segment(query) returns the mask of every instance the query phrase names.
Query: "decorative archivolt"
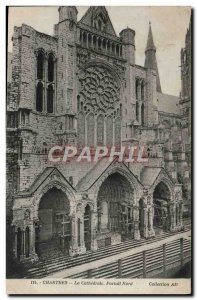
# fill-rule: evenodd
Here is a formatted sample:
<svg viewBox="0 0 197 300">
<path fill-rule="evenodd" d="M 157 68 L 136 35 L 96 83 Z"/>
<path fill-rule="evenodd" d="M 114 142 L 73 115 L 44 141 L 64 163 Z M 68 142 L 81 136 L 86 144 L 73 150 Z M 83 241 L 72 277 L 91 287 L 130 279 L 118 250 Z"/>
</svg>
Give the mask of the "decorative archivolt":
<svg viewBox="0 0 197 300">
<path fill-rule="evenodd" d="M 74 191 L 72 191 L 70 186 L 67 184 L 60 182 L 56 180 L 52 180 L 52 181 L 45 183 L 45 185 L 40 187 L 35 193 L 33 196 L 34 198 L 34 208 L 35 212 L 38 212 L 40 202 L 42 197 L 50 190 L 55 187 L 56 188 L 64 193 L 66 193 L 65 194 L 69 201 L 70 207 L 70 214 L 71 216 L 73 212 L 76 205 L 76 201 Z"/>
<path fill-rule="evenodd" d="M 118 166 L 116 165 L 117 164 L 113 165 L 107 170 L 105 172 L 94 184 L 92 187 L 94 191 L 95 198 L 96 200 L 101 186 L 108 177 L 113 174 L 117 173 L 123 176 L 127 182 L 130 186 L 131 189 L 133 190 L 134 204 L 137 204 L 137 199 L 141 199 L 140 198 L 143 192 L 143 188 L 142 186 L 131 172 L 124 167 L 124 165 Z M 128 189 L 129 191 L 129 186 Z"/>
<path fill-rule="evenodd" d="M 156 187 L 159 183 L 162 183 L 167 186 L 168 189 L 170 194 L 170 201 L 174 201 L 174 184 L 167 175 L 162 172 L 161 172 L 157 178 L 154 183 L 151 187 L 150 192 L 154 193 L 154 191 Z"/>
</svg>

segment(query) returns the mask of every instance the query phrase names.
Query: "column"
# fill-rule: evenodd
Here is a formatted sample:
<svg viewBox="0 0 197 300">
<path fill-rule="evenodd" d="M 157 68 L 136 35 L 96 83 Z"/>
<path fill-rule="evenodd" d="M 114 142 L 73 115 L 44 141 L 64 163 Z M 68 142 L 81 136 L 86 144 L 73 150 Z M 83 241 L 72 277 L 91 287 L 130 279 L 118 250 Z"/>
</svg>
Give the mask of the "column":
<svg viewBox="0 0 197 300">
<path fill-rule="evenodd" d="M 96 50 L 98 50 L 98 38 L 97 36 L 96 43 Z"/>
<path fill-rule="evenodd" d="M 25 257 L 24 255 L 25 251 L 25 247 L 24 249 L 25 245 L 25 234 L 24 229 L 21 229 L 21 250 L 20 261 L 23 261 Z"/>
<path fill-rule="evenodd" d="M 184 228 L 183 223 L 182 217 L 183 219 L 183 201 L 181 201 L 179 205 L 180 205 L 180 210 L 179 208 L 180 214 L 180 222 L 181 230 L 185 229 Z"/>
<path fill-rule="evenodd" d="M 90 34 L 86 33 L 86 46 L 88 49 L 88 45 L 89 35 Z"/>
<path fill-rule="evenodd" d="M 103 38 L 101 38 L 101 50 L 105 50 L 103 48 Z"/>
<path fill-rule="evenodd" d="M 93 43 L 94 39 L 94 35 L 92 35 L 92 39 L 91 44 L 92 49 L 94 49 L 94 44 Z"/>
<path fill-rule="evenodd" d="M 143 224 L 144 228 L 143 227 L 144 237 L 147 238 L 148 238 L 148 211 L 147 206 L 146 204 L 143 208 L 143 222 L 144 220 Z"/>
<path fill-rule="evenodd" d="M 75 256 L 73 255 L 77 254 L 78 247 L 77 240 L 77 231 L 76 216 L 74 215 L 72 215 L 71 220 L 71 246 L 70 244 L 69 255 L 71 256 Z"/>
<path fill-rule="evenodd" d="M 17 259 L 17 228 L 18 227 L 14 226 L 14 237 L 13 248 L 14 258 Z"/>
<path fill-rule="evenodd" d="M 84 220 L 82 216 L 80 219 L 80 245 L 79 249 L 80 248 L 79 250 L 81 254 L 86 252 L 85 244 L 84 239 Z"/>
<path fill-rule="evenodd" d="M 139 107 L 139 112 L 138 110 L 139 118 L 139 123 L 141 126 L 141 111 L 142 101 L 140 101 L 142 100 L 138 101 Z"/>
<path fill-rule="evenodd" d="M 179 203 L 176 203 L 176 227 L 178 228 L 180 225 L 180 214 Z"/>
<path fill-rule="evenodd" d="M 169 212 L 170 210 L 170 231 L 173 232 L 175 231 L 176 225 L 175 227 L 176 222 L 175 217 L 175 207 L 174 203 L 170 203 L 169 205 L 170 207 Z"/>
<path fill-rule="evenodd" d="M 38 256 L 35 251 L 35 229 L 34 224 L 33 224 L 29 226 L 29 240 L 30 238 L 29 243 L 29 256 L 33 261 L 37 261 L 38 260 Z"/>
<path fill-rule="evenodd" d="M 148 236 L 151 237 L 155 236 L 155 234 L 153 226 L 153 220 L 154 216 L 153 212 L 154 208 L 154 205 L 150 205 L 148 208 Z"/>
<path fill-rule="evenodd" d="M 91 213 L 91 250 L 96 251 L 98 248 L 96 236 L 97 232 L 97 221 L 98 217 L 97 212 L 93 211 Z"/>
<path fill-rule="evenodd" d="M 134 235 L 134 239 L 139 240 L 140 240 L 140 236 L 139 225 L 139 207 L 135 206 L 133 208 L 133 221 Z"/>
</svg>

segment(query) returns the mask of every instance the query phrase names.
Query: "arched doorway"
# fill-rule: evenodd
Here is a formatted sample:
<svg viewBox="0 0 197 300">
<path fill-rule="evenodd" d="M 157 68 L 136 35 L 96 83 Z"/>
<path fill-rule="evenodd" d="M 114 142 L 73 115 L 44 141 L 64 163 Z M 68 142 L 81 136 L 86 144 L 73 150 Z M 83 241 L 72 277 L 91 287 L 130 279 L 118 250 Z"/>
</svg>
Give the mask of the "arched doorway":
<svg viewBox="0 0 197 300">
<path fill-rule="evenodd" d="M 69 201 L 67 195 L 62 191 L 55 187 L 47 191 L 42 197 L 39 204 L 38 216 L 39 220 L 39 226 L 35 227 L 36 232 L 36 236 L 35 240 L 36 244 L 35 246 L 37 253 L 41 258 L 42 255 L 44 259 L 46 257 L 48 258 L 52 257 L 59 256 L 63 253 L 68 254 L 71 238 L 71 226 L 69 213 L 70 209 Z"/>
<path fill-rule="evenodd" d="M 133 221 L 132 206 L 134 202 L 134 192 L 129 181 L 122 175 L 117 172 L 109 176 L 102 184 L 99 191 L 97 200 L 98 212 L 98 231 L 100 234 L 108 232 L 117 233 L 120 235 L 123 241 L 127 236 L 131 237 L 133 232 Z M 106 240 L 105 244 L 110 244 L 109 240 Z"/>
<path fill-rule="evenodd" d="M 153 195 L 154 213 L 153 225 L 156 233 L 157 233 L 163 230 L 169 230 L 170 228 L 170 209 L 169 207 L 171 196 L 170 190 L 166 184 L 162 182 L 161 182 L 155 187 Z"/>
</svg>

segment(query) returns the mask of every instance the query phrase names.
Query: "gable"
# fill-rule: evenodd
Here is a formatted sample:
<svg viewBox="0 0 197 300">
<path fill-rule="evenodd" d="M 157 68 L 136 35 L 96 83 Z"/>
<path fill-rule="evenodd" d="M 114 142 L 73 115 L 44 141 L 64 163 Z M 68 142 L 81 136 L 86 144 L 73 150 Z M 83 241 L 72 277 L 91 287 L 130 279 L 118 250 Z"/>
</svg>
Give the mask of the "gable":
<svg viewBox="0 0 197 300">
<path fill-rule="evenodd" d="M 94 7 L 90 7 L 85 14 L 81 19 L 79 22 L 79 24 L 83 24 L 93 28 L 101 32 L 116 36 L 116 34 L 110 19 L 107 11 L 105 7 L 103 6 L 96 6 Z"/>
<path fill-rule="evenodd" d="M 54 167 L 47 167 L 36 179 L 31 186 L 25 193 L 30 194 L 30 195 L 36 192 L 39 188 L 44 186 L 46 183 L 55 182 L 59 182 L 66 186 L 70 186 L 68 187 L 72 190 L 74 190 L 73 186 L 71 185 L 58 169 Z"/>
</svg>

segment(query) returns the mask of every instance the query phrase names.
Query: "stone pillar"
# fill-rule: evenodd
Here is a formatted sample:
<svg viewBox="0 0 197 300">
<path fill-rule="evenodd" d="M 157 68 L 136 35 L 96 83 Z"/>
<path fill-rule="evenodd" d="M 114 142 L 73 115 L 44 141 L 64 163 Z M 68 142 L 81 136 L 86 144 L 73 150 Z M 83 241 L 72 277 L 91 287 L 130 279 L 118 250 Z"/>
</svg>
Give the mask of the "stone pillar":
<svg viewBox="0 0 197 300">
<path fill-rule="evenodd" d="M 94 39 L 94 35 L 92 35 L 92 37 L 91 44 L 93 50 L 94 48 L 94 44 L 93 43 Z"/>
<path fill-rule="evenodd" d="M 96 39 L 96 48 L 98 51 L 98 36 Z"/>
<path fill-rule="evenodd" d="M 144 220 L 143 224 L 144 228 L 143 227 L 143 232 L 144 238 L 148 238 L 149 234 L 148 236 L 148 209 L 146 204 L 144 207 L 143 205 L 143 222 Z"/>
<path fill-rule="evenodd" d="M 171 232 L 175 232 L 176 228 L 176 221 L 175 217 L 176 219 L 175 208 L 175 204 L 171 202 L 169 205 L 170 207 L 169 212 L 170 210 L 170 230 Z"/>
<path fill-rule="evenodd" d="M 87 40 L 86 41 L 86 46 L 88 49 L 88 45 L 89 35 L 90 34 L 86 33 Z"/>
<path fill-rule="evenodd" d="M 23 228 L 21 230 L 21 250 L 20 261 L 23 261 L 25 257 L 24 253 L 25 255 L 25 232 Z"/>
<path fill-rule="evenodd" d="M 139 225 L 139 207 L 137 206 L 133 206 L 133 221 L 134 235 L 134 239 L 136 240 L 140 240 L 140 236 Z"/>
<path fill-rule="evenodd" d="M 139 112 L 138 110 L 139 116 L 139 123 L 141 126 L 141 108 L 142 104 L 141 99 L 139 102 L 138 100 L 139 108 Z"/>
<path fill-rule="evenodd" d="M 76 217 L 77 216 L 73 215 L 71 217 L 71 243 L 69 251 L 69 255 L 71 256 L 75 256 L 73 255 L 77 254 L 78 247 L 77 240 L 77 224 Z"/>
<path fill-rule="evenodd" d="M 35 229 L 34 224 L 33 224 L 29 226 L 29 240 L 30 238 L 29 243 L 29 257 L 32 259 L 30 260 L 36 261 L 38 260 L 38 256 L 35 251 Z"/>
<path fill-rule="evenodd" d="M 97 212 L 93 211 L 91 213 L 91 250 L 96 251 L 98 248 L 96 236 L 97 232 L 97 223 L 98 217 Z"/>
<path fill-rule="evenodd" d="M 155 236 L 155 232 L 153 227 L 154 211 L 154 205 L 152 204 L 153 205 L 149 205 L 148 208 L 148 236 L 151 237 Z"/>
<path fill-rule="evenodd" d="M 175 209 L 176 215 L 175 214 L 176 221 L 176 227 L 178 228 L 180 225 L 180 212 L 179 203 L 176 203 L 176 211 Z"/>
<path fill-rule="evenodd" d="M 81 254 L 86 252 L 85 244 L 84 239 L 84 220 L 82 216 L 80 219 L 80 245 L 78 245 L 78 253 L 79 253 Z"/>
<path fill-rule="evenodd" d="M 180 214 L 180 222 L 181 230 L 185 229 L 184 228 L 183 221 L 182 217 L 183 219 L 183 201 L 181 201 L 179 205 L 180 205 L 180 210 L 179 208 Z"/>
</svg>

